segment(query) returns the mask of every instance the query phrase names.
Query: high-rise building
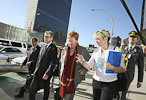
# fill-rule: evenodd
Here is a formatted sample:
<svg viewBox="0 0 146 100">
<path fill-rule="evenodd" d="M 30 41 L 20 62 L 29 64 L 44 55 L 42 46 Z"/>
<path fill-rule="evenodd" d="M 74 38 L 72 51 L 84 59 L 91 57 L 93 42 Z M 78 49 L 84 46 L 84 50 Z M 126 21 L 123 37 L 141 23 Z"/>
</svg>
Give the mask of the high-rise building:
<svg viewBox="0 0 146 100">
<path fill-rule="evenodd" d="M 65 43 L 67 34 L 69 21 L 71 8 L 72 0 L 29 0 L 28 10 L 27 13 L 25 25 L 25 29 L 30 29 L 31 31 L 35 31 L 44 33 L 45 31 L 50 30 L 54 32 L 54 40 L 59 44 L 63 44 Z"/>
</svg>

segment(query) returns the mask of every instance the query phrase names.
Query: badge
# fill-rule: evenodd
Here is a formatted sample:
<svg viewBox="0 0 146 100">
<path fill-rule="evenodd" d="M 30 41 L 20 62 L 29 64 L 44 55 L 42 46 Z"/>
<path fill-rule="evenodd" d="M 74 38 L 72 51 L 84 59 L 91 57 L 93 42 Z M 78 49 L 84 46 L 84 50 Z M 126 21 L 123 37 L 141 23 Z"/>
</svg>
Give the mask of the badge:
<svg viewBox="0 0 146 100">
<path fill-rule="evenodd" d="M 101 71 L 104 65 L 105 61 L 105 59 L 104 58 L 98 57 L 97 63 L 96 65 L 97 69 L 98 67 Z"/>
</svg>

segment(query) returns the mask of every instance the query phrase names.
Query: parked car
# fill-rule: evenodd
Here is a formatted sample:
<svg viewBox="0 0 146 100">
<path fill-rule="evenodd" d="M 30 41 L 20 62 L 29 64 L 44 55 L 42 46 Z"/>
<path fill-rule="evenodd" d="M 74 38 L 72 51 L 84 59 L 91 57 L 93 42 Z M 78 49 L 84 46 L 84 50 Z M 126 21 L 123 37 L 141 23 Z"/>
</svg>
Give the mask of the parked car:
<svg viewBox="0 0 146 100">
<path fill-rule="evenodd" d="M 8 60 L 8 56 L 4 55 L 5 54 L 0 54 L 0 64 L 5 64 L 7 61 Z"/>
<path fill-rule="evenodd" d="M 1 54 L 0 59 L 0 64 L 10 64 L 10 61 L 15 58 L 18 57 L 27 56 L 26 50 L 25 52 L 24 50 L 14 47 L 0 47 L 0 56 Z"/>
<path fill-rule="evenodd" d="M 22 56 L 24 57 L 18 57 L 14 58 L 11 62 L 11 64 L 18 64 L 19 65 L 23 63 L 27 56 Z"/>
</svg>

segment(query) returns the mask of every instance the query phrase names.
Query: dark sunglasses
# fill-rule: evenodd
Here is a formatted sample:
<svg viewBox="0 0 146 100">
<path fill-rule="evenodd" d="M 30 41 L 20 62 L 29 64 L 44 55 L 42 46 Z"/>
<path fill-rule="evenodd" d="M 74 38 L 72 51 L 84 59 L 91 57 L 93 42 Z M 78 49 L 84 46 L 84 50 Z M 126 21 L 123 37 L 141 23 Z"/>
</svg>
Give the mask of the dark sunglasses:
<svg viewBox="0 0 146 100">
<path fill-rule="evenodd" d="M 135 36 L 131 36 L 129 37 L 136 38 L 136 36 Z"/>
</svg>

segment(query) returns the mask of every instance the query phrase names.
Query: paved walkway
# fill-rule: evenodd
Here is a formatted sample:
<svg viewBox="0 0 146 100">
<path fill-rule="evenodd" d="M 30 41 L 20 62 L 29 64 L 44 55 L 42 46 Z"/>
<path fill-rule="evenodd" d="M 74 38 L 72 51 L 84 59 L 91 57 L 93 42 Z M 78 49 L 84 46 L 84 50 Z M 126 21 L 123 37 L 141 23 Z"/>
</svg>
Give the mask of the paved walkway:
<svg viewBox="0 0 146 100">
<path fill-rule="evenodd" d="M 20 99 L 17 99 L 12 96 L 16 95 L 18 92 L 18 87 L 22 86 L 24 84 L 25 80 L 25 79 L 24 75 L 19 75 L 17 72 L 18 75 L 15 74 L 17 73 L 11 72 L 3 75 L 0 75 L 0 100 L 28 100 L 28 92 L 26 92 L 24 98 Z M 86 80 L 85 81 L 81 81 L 83 82 L 78 86 L 74 100 L 92 100 L 92 85 L 91 87 L 92 81 L 92 76 L 94 73 L 94 71 L 89 71 L 86 76 Z M 146 73 L 144 76 L 144 80 L 143 84 L 141 88 L 137 88 L 136 86 L 137 82 L 137 69 L 136 69 L 134 81 L 132 83 L 130 87 L 129 95 L 128 96 L 128 100 L 146 100 Z M 57 79 L 56 77 L 54 86 L 50 91 L 50 93 L 49 100 L 54 100 L 54 89 L 58 87 L 58 77 Z M 43 92 L 41 89 L 37 94 L 36 97 L 37 99 L 35 100 L 42 100 Z M 1 81 L 2 80 L 4 81 Z"/>
</svg>

